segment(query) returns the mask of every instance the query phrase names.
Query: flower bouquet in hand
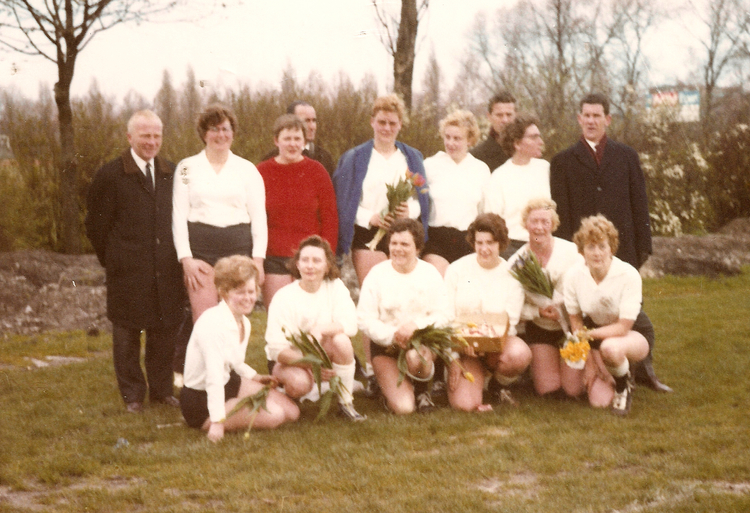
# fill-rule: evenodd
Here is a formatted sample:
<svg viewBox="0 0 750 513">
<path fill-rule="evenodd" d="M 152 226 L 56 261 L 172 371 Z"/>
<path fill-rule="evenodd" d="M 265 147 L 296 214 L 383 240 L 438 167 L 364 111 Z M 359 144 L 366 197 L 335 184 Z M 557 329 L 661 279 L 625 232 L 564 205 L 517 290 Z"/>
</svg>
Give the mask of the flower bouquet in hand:
<svg viewBox="0 0 750 513">
<path fill-rule="evenodd" d="M 568 332 L 568 324 L 564 313 L 561 307 L 561 301 L 554 299 L 555 293 L 555 285 L 551 279 L 547 270 L 542 267 L 541 263 L 533 251 L 528 250 L 515 261 L 510 270 L 510 274 L 521 284 L 530 302 L 536 306 L 542 309 L 552 306 L 557 310 L 558 316 L 557 322 L 561 325 L 563 331 Z"/>
<path fill-rule="evenodd" d="M 329 409 L 334 395 L 341 396 L 342 393 L 348 392 L 346 388 L 343 384 L 339 376 L 333 376 L 329 381 L 329 389 L 325 394 L 321 394 L 322 381 L 321 369 L 333 369 L 332 361 L 314 335 L 303 332 L 297 334 L 289 333 L 284 329 L 287 338 L 292 344 L 297 349 L 302 353 L 303 357 L 292 364 L 309 364 L 319 392 L 321 393 L 320 401 L 320 408 L 316 421 L 325 416 Z"/>
<path fill-rule="evenodd" d="M 450 366 L 455 361 L 459 366 L 464 377 L 474 383 L 474 377 L 461 366 L 458 356 L 454 351 L 457 347 L 468 346 L 467 342 L 450 327 L 442 328 L 436 328 L 433 324 L 424 328 L 415 330 L 406 347 L 401 349 L 397 361 L 397 365 L 399 372 L 397 387 L 401 384 L 405 376 L 420 381 L 427 381 L 421 378 L 413 376 L 409 373 L 406 358 L 406 354 L 410 349 L 414 349 L 423 361 L 426 361 L 419 351 L 423 346 L 445 362 L 446 366 Z"/>
<path fill-rule="evenodd" d="M 270 381 L 272 382 L 266 384 L 257 392 L 251 396 L 247 396 L 240 399 L 230 412 L 227 415 L 227 419 L 247 405 L 250 409 L 250 416 L 251 420 L 245 433 L 245 439 L 249 438 L 253 423 L 261 408 L 266 409 L 266 401 L 272 387 L 276 386 L 275 380 Z"/>
<path fill-rule="evenodd" d="M 388 215 L 395 216 L 397 208 L 411 197 L 417 198 L 418 192 L 425 193 L 427 189 L 425 187 L 425 179 L 422 175 L 410 172 L 407 168 L 404 178 L 400 178 L 396 185 L 386 184 L 387 190 L 388 209 L 380 214 L 381 220 L 384 220 Z M 386 229 L 380 227 L 371 242 L 367 244 L 368 249 L 375 251 L 378 244 L 386 234 Z"/>
<path fill-rule="evenodd" d="M 559 349 L 560 355 L 568 366 L 575 369 L 583 369 L 590 353 L 590 341 L 593 341 L 586 328 L 577 331 L 575 334 L 566 333 L 566 338 L 561 348 Z"/>
</svg>

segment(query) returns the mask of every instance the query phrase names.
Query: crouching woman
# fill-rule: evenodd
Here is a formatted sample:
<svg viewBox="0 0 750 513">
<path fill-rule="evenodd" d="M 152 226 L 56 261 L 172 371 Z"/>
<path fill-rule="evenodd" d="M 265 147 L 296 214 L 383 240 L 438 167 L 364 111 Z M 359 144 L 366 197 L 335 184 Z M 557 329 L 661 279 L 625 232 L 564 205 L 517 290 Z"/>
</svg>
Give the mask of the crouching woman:
<svg viewBox="0 0 750 513">
<path fill-rule="evenodd" d="M 252 325 L 247 317 L 253 310 L 258 294 L 258 271 L 252 260 L 245 256 L 236 255 L 220 259 L 214 267 L 214 283 L 221 299 L 219 304 L 206 310 L 196 322 L 187 347 L 183 388 L 180 396 L 182 412 L 188 426 L 203 429 L 211 442 L 217 442 L 223 438 L 225 431 L 243 430 L 251 426 L 257 429 L 271 429 L 298 419 L 299 410 L 295 403 L 275 389 L 275 379 L 268 375 L 260 375 L 251 367 L 244 362 Z M 253 396 L 267 384 L 271 384 L 265 407 L 260 409 L 254 417 L 246 406 L 230 416 L 226 416 L 242 398 Z"/>
</svg>

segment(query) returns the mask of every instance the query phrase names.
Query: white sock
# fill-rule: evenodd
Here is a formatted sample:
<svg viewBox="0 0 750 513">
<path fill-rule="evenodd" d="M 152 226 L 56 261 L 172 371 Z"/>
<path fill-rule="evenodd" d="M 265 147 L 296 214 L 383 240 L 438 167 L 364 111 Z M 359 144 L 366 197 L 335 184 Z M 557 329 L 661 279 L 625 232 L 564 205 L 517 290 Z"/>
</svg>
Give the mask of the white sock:
<svg viewBox="0 0 750 513">
<path fill-rule="evenodd" d="M 606 368 L 614 378 L 625 376 L 629 371 L 629 362 L 626 358 L 624 363 L 616 367 L 612 367 L 608 366 Z"/>
<path fill-rule="evenodd" d="M 366 362 L 365 365 L 364 373 L 369 377 L 373 375 L 374 374 L 374 370 L 372 365 L 370 362 Z"/>
<path fill-rule="evenodd" d="M 354 384 L 354 378 L 356 366 L 354 360 L 349 364 L 340 364 L 332 363 L 332 367 L 335 373 L 341 380 L 343 386 L 347 390 L 342 390 L 338 401 L 342 404 L 351 404 L 353 401 L 353 395 L 352 395 Z"/>
</svg>

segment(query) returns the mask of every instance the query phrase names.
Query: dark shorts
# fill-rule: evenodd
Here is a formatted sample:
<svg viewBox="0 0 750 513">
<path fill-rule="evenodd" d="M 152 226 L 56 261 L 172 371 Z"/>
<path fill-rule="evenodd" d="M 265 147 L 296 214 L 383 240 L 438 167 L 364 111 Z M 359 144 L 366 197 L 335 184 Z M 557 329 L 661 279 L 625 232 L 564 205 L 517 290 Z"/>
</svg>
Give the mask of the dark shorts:
<svg viewBox="0 0 750 513">
<path fill-rule="evenodd" d="M 252 233 L 250 224 L 242 224 L 225 227 L 219 227 L 202 223 L 188 222 L 188 229 L 190 246 L 193 257 L 205 261 L 213 266 L 221 258 L 234 255 L 244 255 L 248 257 L 252 255 Z"/>
<path fill-rule="evenodd" d="M 209 413 L 207 405 L 207 395 L 206 391 L 192 389 L 188 387 L 183 387 L 180 394 L 180 404 L 182 413 L 188 426 L 194 428 L 201 428 L 205 422 L 209 417 Z M 229 380 L 224 386 L 225 397 L 225 401 L 237 397 L 241 383 L 241 377 L 231 370 Z"/>
<path fill-rule="evenodd" d="M 590 317 L 584 316 L 583 319 L 584 326 L 589 329 L 593 329 L 601 327 L 595 323 Z M 589 343 L 591 348 L 597 350 L 601 347 L 602 339 L 595 339 Z"/>
<path fill-rule="evenodd" d="M 428 227 L 428 239 L 422 254 L 434 254 L 442 257 L 451 263 L 460 258 L 474 252 L 473 249 L 466 239 L 467 232 L 450 227 Z"/>
<path fill-rule="evenodd" d="M 351 248 L 353 250 L 367 250 L 367 244 L 371 242 L 379 229 L 375 227 L 368 229 L 355 224 L 354 229 L 354 235 Z M 376 247 L 376 251 L 381 251 L 388 255 L 387 237 L 384 236 Z"/>
<path fill-rule="evenodd" d="M 540 327 L 530 321 L 525 323 L 525 335 L 522 337 L 527 344 L 541 344 L 550 345 L 556 347 L 560 347 L 565 336 L 562 330 L 557 330 L 551 331 Z"/>
<path fill-rule="evenodd" d="M 399 355 L 399 347 L 394 344 L 393 345 L 384 347 L 374 342 L 370 342 L 370 348 L 371 358 L 375 358 L 377 356 L 387 356 L 396 359 Z"/>
<path fill-rule="evenodd" d="M 288 257 L 267 256 L 264 261 L 264 270 L 265 274 L 286 275 L 292 275 L 288 267 L 287 268 L 288 263 L 293 259 Z"/>
</svg>

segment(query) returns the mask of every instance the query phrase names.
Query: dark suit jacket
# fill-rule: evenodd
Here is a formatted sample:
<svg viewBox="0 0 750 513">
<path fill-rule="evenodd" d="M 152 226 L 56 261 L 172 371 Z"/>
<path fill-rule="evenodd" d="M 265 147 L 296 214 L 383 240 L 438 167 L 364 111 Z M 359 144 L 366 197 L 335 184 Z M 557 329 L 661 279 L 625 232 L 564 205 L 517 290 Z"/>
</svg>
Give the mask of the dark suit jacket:
<svg viewBox="0 0 750 513">
<path fill-rule="evenodd" d="M 645 180 L 636 151 L 629 146 L 607 139 L 601 165 L 597 165 L 593 154 L 583 140 L 558 154 L 551 160 L 550 181 L 552 199 L 556 202 L 561 223 L 554 235 L 571 241 L 583 218 L 600 213 L 613 222 L 619 233 L 620 245 L 616 256 L 637 268 L 643 264 L 652 250 L 651 234 Z"/>
<path fill-rule="evenodd" d="M 321 163 L 328 173 L 330 178 L 332 178 L 336 165 L 330 153 L 319 145 L 314 143 L 313 152 L 310 152 L 306 149 L 303 150 L 302 154 Z M 264 156 L 262 160 L 264 161 L 277 156 L 279 153 L 278 148 L 276 148 Z"/>
<path fill-rule="evenodd" d="M 470 152 L 474 157 L 487 164 L 491 172 L 492 172 L 506 162 L 509 158 L 504 151 L 496 139 L 496 132 L 492 128 L 486 140 L 472 148 Z"/>
<path fill-rule="evenodd" d="M 85 223 L 88 236 L 106 273 L 107 299 L 107 315 L 114 323 L 136 329 L 170 327 L 181 322 L 185 296 L 181 266 L 178 261 L 172 238 L 172 186 L 175 165 L 157 157 L 155 161 L 155 192 L 151 190 L 128 149 L 124 154 L 103 166 L 96 174 L 89 189 L 87 200 L 88 211 Z"/>
</svg>

